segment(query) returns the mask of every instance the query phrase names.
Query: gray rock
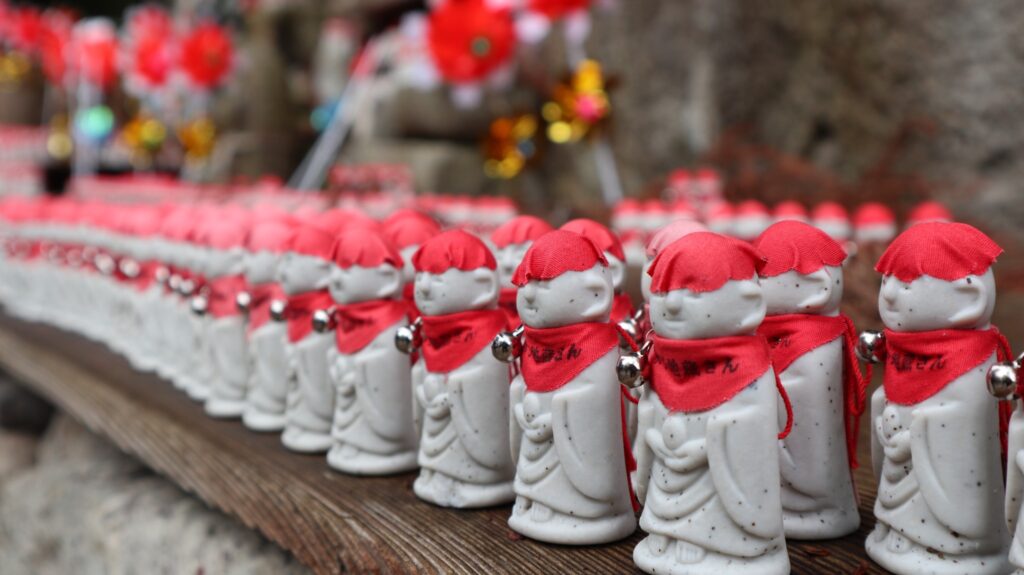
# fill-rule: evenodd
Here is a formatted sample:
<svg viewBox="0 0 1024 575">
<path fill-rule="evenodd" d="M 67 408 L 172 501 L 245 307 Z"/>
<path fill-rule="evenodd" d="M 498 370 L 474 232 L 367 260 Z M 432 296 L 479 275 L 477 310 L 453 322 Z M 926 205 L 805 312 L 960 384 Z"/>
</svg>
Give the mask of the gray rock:
<svg viewBox="0 0 1024 575">
<path fill-rule="evenodd" d="M 90 574 L 303 574 L 308 572 L 283 551 L 230 518 L 213 511 L 63 415 L 56 419 L 38 449 L 36 466 L 19 471 L 0 485 L 0 555 L 3 559 L 3 573 L 13 575 Z"/>
</svg>

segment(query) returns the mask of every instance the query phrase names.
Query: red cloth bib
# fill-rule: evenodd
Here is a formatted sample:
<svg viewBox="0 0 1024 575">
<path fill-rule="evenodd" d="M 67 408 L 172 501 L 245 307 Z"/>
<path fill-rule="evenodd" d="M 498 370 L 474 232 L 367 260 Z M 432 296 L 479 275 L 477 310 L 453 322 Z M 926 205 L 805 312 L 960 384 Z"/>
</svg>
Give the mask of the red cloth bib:
<svg viewBox="0 0 1024 575">
<path fill-rule="evenodd" d="M 675 340 L 662 337 L 652 333 L 653 346 L 649 358 L 651 385 L 668 410 L 688 413 L 706 411 L 723 404 L 761 377 L 770 367 L 769 347 L 762 336 L 737 336 L 698 340 Z"/>
<path fill-rule="evenodd" d="M 240 311 L 237 306 L 237 295 L 247 289 L 248 285 L 243 275 L 230 275 L 211 280 L 209 287 L 208 312 L 214 318 L 222 318 L 239 315 Z"/>
<path fill-rule="evenodd" d="M 422 316 L 422 334 L 423 344 L 421 350 L 428 372 L 447 373 L 459 368 L 483 349 L 490 345 L 495 336 L 508 328 L 505 314 L 500 310 L 474 310 L 438 316 Z"/>
<path fill-rule="evenodd" d="M 610 351 L 614 350 L 619 344 L 619 335 L 614 323 L 580 323 L 561 327 L 539 329 L 525 326 L 521 359 L 521 370 L 527 390 L 534 392 L 549 392 L 560 388 Z"/>
<path fill-rule="evenodd" d="M 981 364 L 995 352 L 1000 359 L 1005 352 L 1004 339 L 996 328 L 985 330 L 938 330 L 919 332 L 897 332 L 885 330 L 885 345 L 879 354 L 885 365 L 884 387 L 887 400 L 900 405 L 914 405 L 931 397 L 962 375 Z"/>
<path fill-rule="evenodd" d="M 498 307 L 505 312 L 508 320 L 508 324 L 513 327 L 517 327 L 521 322 L 518 314 L 517 305 L 517 288 L 501 288 L 499 292 Z"/>
<path fill-rule="evenodd" d="M 614 324 L 629 318 L 636 312 L 631 299 L 628 295 L 623 293 L 615 295 L 611 312 L 610 321 Z"/>
<path fill-rule="evenodd" d="M 766 317 L 758 330 L 759 334 L 765 336 L 769 345 L 772 362 L 777 374 L 781 374 L 799 357 L 840 337 L 844 337 L 843 364 L 844 419 L 849 463 L 852 469 L 859 466 L 856 457 L 860 418 L 866 406 L 866 392 L 870 377 L 863 374 L 853 353 L 855 348 L 855 329 L 851 320 L 843 314 L 835 317 L 804 314 L 785 314 Z"/>
<path fill-rule="evenodd" d="M 271 317 L 270 310 L 271 303 L 275 300 L 285 300 L 286 296 L 278 283 L 266 283 L 249 286 L 249 292 L 251 299 L 248 314 L 248 320 L 247 329 L 250 334 L 270 321 Z"/>
<path fill-rule="evenodd" d="M 295 343 L 305 338 L 312 330 L 312 317 L 315 312 L 322 309 L 327 309 L 333 306 L 334 302 L 327 290 L 320 290 L 291 296 L 288 300 L 285 314 L 288 324 L 288 338 L 291 343 Z"/>
<path fill-rule="evenodd" d="M 337 306 L 334 317 L 336 321 L 336 339 L 338 351 L 345 354 L 352 354 L 361 350 L 365 347 L 385 329 L 395 324 L 407 316 L 408 308 L 406 302 L 399 300 L 374 300 L 353 304 Z"/>
<path fill-rule="evenodd" d="M 140 291 L 145 291 L 152 285 L 156 278 L 157 271 L 160 269 L 161 265 L 157 260 L 148 260 L 140 264 L 139 272 L 135 279 L 135 288 Z"/>
</svg>

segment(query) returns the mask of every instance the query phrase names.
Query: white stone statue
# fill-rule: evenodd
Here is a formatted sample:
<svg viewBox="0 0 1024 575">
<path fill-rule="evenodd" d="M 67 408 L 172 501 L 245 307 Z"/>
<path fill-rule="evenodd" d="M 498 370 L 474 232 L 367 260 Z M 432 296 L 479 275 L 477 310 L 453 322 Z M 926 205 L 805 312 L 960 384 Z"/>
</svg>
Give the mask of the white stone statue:
<svg viewBox="0 0 1024 575">
<path fill-rule="evenodd" d="M 498 306 L 507 313 L 509 323 L 516 327 L 520 323 L 516 308 L 516 287 L 512 282 L 512 276 L 532 242 L 553 229 L 548 223 L 534 216 L 522 215 L 514 218 L 501 225 L 492 232 L 490 239 L 496 259 L 500 285 Z"/>
<path fill-rule="evenodd" d="M 614 292 L 611 274 L 600 248 L 580 235 L 558 229 L 534 241 L 512 279 L 519 288 L 517 306 L 525 328 L 522 345 L 521 372 L 511 384 L 511 428 L 512 456 L 516 459 L 515 502 L 509 524 L 512 529 L 531 538 L 552 543 L 581 545 L 611 542 L 632 534 L 636 527 L 628 476 L 628 449 L 622 392 L 614 374 L 619 351 L 619 335 L 609 318 Z"/>
<path fill-rule="evenodd" d="M 779 445 L 783 514 L 786 536 L 795 539 L 831 539 L 857 531 L 860 521 L 851 469 L 855 457 L 860 415 L 864 410 L 866 384 L 853 353 L 855 342 L 852 322 L 839 312 L 843 291 L 843 263 L 847 255 L 842 246 L 823 231 L 803 222 L 780 222 L 768 228 L 753 244 L 768 260 L 760 275 L 768 315 L 758 331 L 767 338 L 772 351 L 773 365 L 792 403 L 794 426 L 792 432 Z"/>
<path fill-rule="evenodd" d="M 327 463 L 336 470 L 356 475 L 381 475 L 409 471 L 417 467 L 417 432 L 413 417 L 409 359 L 395 347 L 395 332 L 407 322 L 408 307 L 402 299 L 402 259 L 395 248 L 379 233 L 367 229 L 341 234 L 334 254 L 329 291 L 336 305 L 333 318 L 337 344 L 328 351 L 331 378 L 336 392 L 332 431 L 333 444 L 327 455 Z"/>
<path fill-rule="evenodd" d="M 426 241 L 414 257 L 416 304 L 422 314 L 420 361 L 423 367 L 422 383 L 415 387 L 415 397 L 423 412 L 418 459 L 421 470 L 413 486 L 416 496 L 440 506 L 467 508 L 492 506 L 511 501 L 514 466 L 510 454 L 508 433 L 509 375 L 508 366 L 495 360 L 490 351 L 491 339 L 507 328 L 506 315 L 497 309 L 498 279 L 493 255 L 481 240 L 463 231 L 451 230 Z"/>
<path fill-rule="evenodd" d="M 244 425 L 251 430 L 263 432 L 278 432 L 284 429 L 288 385 L 293 373 L 290 369 L 288 355 L 288 325 L 286 321 L 277 321 L 272 317 L 271 308 L 276 306 L 283 310 L 288 299 L 277 280 L 283 256 L 293 233 L 293 220 L 283 215 L 257 221 L 251 230 L 244 266 L 248 287 L 247 323 L 248 345 L 251 357 L 251 376 L 243 418 Z"/>
<path fill-rule="evenodd" d="M 1004 494 L 997 409 L 985 389 L 985 372 L 995 361 L 1003 340 L 990 323 L 996 295 L 991 265 L 1002 250 L 981 232 L 965 224 L 923 223 L 911 227 L 892 242 L 875 267 L 883 276 L 878 305 L 886 329 L 882 338 L 863 335 L 858 349 L 860 355 L 884 362 L 884 385 L 871 396 L 872 463 L 879 483 L 875 506 L 876 526 L 865 542 L 869 556 L 889 571 L 900 574 L 937 573 L 1004 574 L 1012 570 L 1008 561 L 1009 539 L 1003 512 Z"/>
<path fill-rule="evenodd" d="M 764 261 L 747 243 L 708 232 L 698 232 L 687 236 L 662 250 L 652 265 L 651 313 L 654 332 L 648 357 L 650 388 L 641 399 L 637 443 L 637 493 L 644 505 L 639 526 L 649 534 L 634 549 L 634 562 L 646 573 L 785 575 L 790 569 L 783 529 L 778 456 L 778 393 L 765 339 L 754 334 L 765 314 L 765 302 L 756 272 Z"/>
<path fill-rule="evenodd" d="M 287 396 L 286 425 L 282 434 L 282 443 L 291 450 L 307 453 L 320 453 L 328 451 L 333 442 L 330 433 L 334 412 L 335 391 L 329 375 L 327 351 L 336 343 L 332 332 L 317 332 L 312 329 L 312 319 L 315 312 L 329 308 L 334 304 L 327 290 L 331 274 L 330 251 L 335 234 L 307 222 L 300 224 L 280 267 L 278 280 L 288 297 L 286 311 L 289 343 L 286 347 L 289 365 L 289 386 Z"/>
</svg>

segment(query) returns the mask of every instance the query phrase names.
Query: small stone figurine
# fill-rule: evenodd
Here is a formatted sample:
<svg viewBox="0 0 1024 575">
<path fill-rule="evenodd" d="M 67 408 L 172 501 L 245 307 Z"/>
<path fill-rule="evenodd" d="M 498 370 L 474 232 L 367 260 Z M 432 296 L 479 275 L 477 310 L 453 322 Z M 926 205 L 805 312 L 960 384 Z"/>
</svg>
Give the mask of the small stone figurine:
<svg viewBox="0 0 1024 575">
<path fill-rule="evenodd" d="M 885 363 L 884 386 L 873 393 L 871 408 L 873 468 L 880 481 L 875 506 L 876 526 L 865 542 L 868 555 L 883 567 L 898 574 L 936 573 L 1003 574 L 1012 570 L 1008 562 L 1009 538 L 1004 522 L 1003 493 L 998 412 L 985 391 L 985 372 L 996 360 L 1004 340 L 990 322 L 995 300 L 995 285 L 991 266 L 1002 250 L 993 241 L 970 225 L 951 223 L 922 223 L 909 228 L 892 242 L 875 267 L 883 276 L 879 297 L 879 311 L 886 330 L 881 334 L 862 333 L 857 352 L 864 358 Z"/>
<path fill-rule="evenodd" d="M 509 323 L 515 328 L 520 322 L 516 307 L 516 288 L 512 283 L 512 276 L 532 242 L 553 229 L 548 223 L 536 217 L 523 215 L 515 217 L 494 230 L 490 238 L 497 262 L 500 284 L 498 306 L 507 313 Z"/>
<path fill-rule="evenodd" d="M 241 302 L 247 314 L 247 333 L 252 369 L 243 420 L 244 425 L 253 431 L 266 432 L 281 432 L 285 426 L 286 400 L 290 375 L 287 351 L 288 326 L 286 321 L 273 321 L 271 309 L 276 306 L 283 311 L 287 297 L 277 281 L 278 272 L 285 252 L 294 233 L 294 220 L 289 214 L 269 212 L 258 214 L 250 232 L 244 264 L 248 290 Z"/>
<path fill-rule="evenodd" d="M 327 289 L 330 281 L 332 248 L 341 224 L 327 221 L 326 214 L 320 214 L 299 224 L 279 270 L 279 280 L 288 298 L 284 313 L 288 323 L 288 353 L 290 373 L 286 412 L 286 423 L 281 440 L 287 448 L 298 452 L 319 453 L 328 451 L 333 442 L 330 433 L 334 412 L 335 391 L 328 372 L 327 352 L 336 343 L 333 333 L 313 331 L 312 319 L 315 313 L 333 307 L 333 301 Z"/>
<path fill-rule="evenodd" d="M 1013 536 L 1009 553 L 1009 561 L 1015 569 L 1014 575 L 1024 574 L 1024 524 L 1022 514 L 1024 499 L 1024 405 L 1020 401 L 1024 392 L 1024 378 L 1022 372 L 1024 361 L 1024 353 L 1012 361 L 1003 361 L 991 367 L 987 374 L 990 393 L 1006 403 L 1000 403 L 1001 424 L 1009 417 L 1007 443 L 1005 509 L 1007 524 Z"/>
<path fill-rule="evenodd" d="M 403 298 L 410 307 L 409 320 L 414 321 L 420 316 L 415 306 L 414 295 L 414 285 L 415 269 L 412 263 L 412 258 L 416 251 L 428 240 L 441 232 L 440 226 L 430 217 L 415 210 L 398 210 L 383 222 L 383 231 L 386 238 L 397 248 L 404 263 L 403 268 Z"/>
<path fill-rule="evenodd" d="M 235 418 L 242 416 L 251 372 L 247 342 L 245 318 L 237 305 L 238 295 L 247 291 L 247 284 L 244 274 L 244 255 L 250 223 L 245 212 L 230 212 L 225 210 L 215 224 L 208 226 L 206 237 L 207 251 L 205 268 L 209 283 L 206 312 L 209 317 L 206 335 L 214 366 L 210 394 L 205 403 L 205 412 L 214 417 Z"/>
<path fill-rule="evenodd" d="M 618 237 L 608 228 L 595 221 L 581 218 L 570 221 L 562 225 L 560 229 L 582 235 L 593 242 L 603 253 L 608 263 L 608 268 L 612 276 L 615 293 L 611 315 L 611 321 L 615 323 L 631 318 L 636 313 L 629 295 L 624 292 L 624 287 L 626 276 L 626 262 L 623 247 Z"/>
<path fill-rule="evenodd" d="M 603 253 L 591 241 L 575 233 L 557 229 L 535 240 L 516 271 L 512 281 L 518 287 L 517 306 L 524 325 L 520 372 L 511 386 L 511 429 L 512 453 L 517 463 L 515 481 L 516 500 L 508 525 L 525 536 L 546 542 L 576 545 L 597 544 L 619 540 L 634 532 L 636 525 L 628 477 L 628 452 L 621 387 L 616 381 L 614 368 L 618 358 L 619 334 L 609 319 L 614 295 L 612 276 Z"/>
<path fill-rule="evenodd" d="M 771 225 L 752 245 L 768 259 L 760 274 L 768 314 L 758 331 L 769 342 L 773 365 L 793 405 L 794 423 L 792 432 L 780 444 L 783 515 L 786 537 L 797 539 L 827 539 L 840 537 L 856 531 L 860 522 L 851 470 L 856 464 L 856 448 L 860 417 L 864 410 L 867 381 L 861 373 L 854 352 L 856 335 L 852 323 L 839 309 L 843 292 L 843 263 L 847 255 L 842 246 L 823 231 L 803 222 L 787 221 Z"/>
<path fill-rule="evenodd" d="M 422 313 L 421 353 L 426 372 L 422 384 L 416 387 L 416 397 L 424 412 L 419 451 L 420 473 L 413 485 L 414 492 L 422 499 L 441 506 L 468 508 L 497 505 L 511 500 L 514 468 L 510 453 L 507 425 L 509 394 L 509 370 L 491 356 L 490 343 L 495 336 L 507 328 L 506 315 L 497 307 L 498 279 L 495 259 L 485 244 L 473 235 L 460 230 L 451 230 L 438 235 L 424 243 L 413 259 L 416 270 L 415 289 L 416 304 Z"/>
<path fill-rule="evenodd" d="M 402 299 L 402 257 L 380 232 L 370 229 L 361 229 L 341 233 L 337 240 L 333 256 L 334 265 L 329 290 L 336 304 L 332 319 L 337 343 L 329 352 L 330 373 L 336 392 L 332 431 L 333 445 L 327 455 L 328 464 L 336 470 L 356 475 L 381 475 L 408 471 L 417 468 L 417 437 L 412 408 L 413 399 L 408 362 L 394 344 L 396 330 L 406 323 L 408 307 Z"/>
<path fill-rule="evenodd" d="M 640 426 L 636 449 L 638 461 L 637 488 L 645 506 L 639 524 L 649 535 L 634 548 L 634 563 L 646 573 L 788 574 L 790 569 L 783 529 L 777 437 L 786 435 L 777 433 L 778 391 L 766 340 L 755 333 L 765 314 L 766 306 L 757 275 L 764 263 L 763 257 L 746 242 L 708 232 L 694 232 L 663 249 L 653 263 L 650 308 L 654 334 L 650 337 L 645 370 L 653 393 L 645 393 L 640 406 Z"/>
</svg>

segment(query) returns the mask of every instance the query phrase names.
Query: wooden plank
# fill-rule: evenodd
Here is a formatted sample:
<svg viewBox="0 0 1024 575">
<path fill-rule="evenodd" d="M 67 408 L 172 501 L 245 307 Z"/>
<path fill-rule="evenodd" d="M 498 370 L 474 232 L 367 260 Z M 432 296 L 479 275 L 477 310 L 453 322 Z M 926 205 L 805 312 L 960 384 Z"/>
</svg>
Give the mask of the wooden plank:
<svg viewBox="0 0 1024 575">
<path fill-rule="evenodd" d="M 542 544 L 515 536 L 507 527 L 508 506 L 476 511 L 457 511 L 438 508 L 419 501 L 412 492 L 413 473 L 385 478 L 355 478 L 330 471 L 322 457 L 293 454 L 282 447 L 277 436 L 250 432 L 237 421 L 217 421 L 206 416 L 200 407 L 157 376 L 134 371 L 125 360 L 101 345 L 49 326 L 30 324 L 0 314 L 0 365 L 87 426 L 201 499 L 266 535 L 317 573 L 361 572 L 462 573 L 635 573 L 631 553 L 642 532 L 618 544 L 578 548 Z M 864 555 L 863 541 L 872 524 L 870 511 L 875 489 L 867 464 L 857 471 L 863 525 L 859 533 L 834 541 L 818 543 L 789 542 L 793 573 L 883 573 Z M 861 460 L 867 462 L 866 442 L 862 442 Z"/>
</svg>

